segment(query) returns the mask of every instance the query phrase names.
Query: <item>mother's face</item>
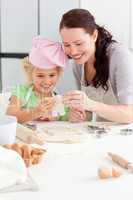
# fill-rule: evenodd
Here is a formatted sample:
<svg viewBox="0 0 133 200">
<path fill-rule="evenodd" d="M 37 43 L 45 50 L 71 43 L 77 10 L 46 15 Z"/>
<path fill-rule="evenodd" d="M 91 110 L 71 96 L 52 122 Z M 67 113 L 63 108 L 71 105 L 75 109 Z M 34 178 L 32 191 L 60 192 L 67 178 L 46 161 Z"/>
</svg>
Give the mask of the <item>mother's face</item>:
<svg viewBox="0 0 133 200">
<path fill-rule="evenodd" d="M 64 46 L 65 51 L 67 55 L 74 59 L 76 64 L 83 64 L 87 62 L 93 62 L 93 60 L 95 56 L 95 43 L 97 39 L 97 31 L 96 29 L 92 35 L 89 35 L 91 34 L 85 32 L 83 28 L 67 28 L 65 27 L 60 31 L 62 39 Z"/>
</svg>

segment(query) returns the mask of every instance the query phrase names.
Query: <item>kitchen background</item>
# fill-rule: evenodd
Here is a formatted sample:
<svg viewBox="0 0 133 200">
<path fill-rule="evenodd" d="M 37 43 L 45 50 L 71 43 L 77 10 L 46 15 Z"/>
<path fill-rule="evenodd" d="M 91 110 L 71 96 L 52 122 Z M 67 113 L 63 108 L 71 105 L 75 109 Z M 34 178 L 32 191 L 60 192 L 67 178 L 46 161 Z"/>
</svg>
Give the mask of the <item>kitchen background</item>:
<svg viewBox="0 0 133 200">
<path fill-rule="evenodd" d="M 32 43 L 32 37 L 39 34 L 40 35 L 50 39 L 51 40 L 60 40 L 58 28 L 60 19 L 62 14 L 70 9 L 75 8 L 83 8 L 87 9 L 93 13 L 96 18 L 96 22 L 104 26 L 109 29 L 116 39 L 123 43 L 133 52 L 133 4 L 132 0 L 114 0 L 110 1 L 104 0 L 43 0 L 0 0 L 0 91 L 8 91 L 16 84 L 23 83 L 25 79 L 21 65 L 21 59 L 28 53 Z M 58 85 L 58 91 L 61 92 L 67 91 L 70 89 L 75 88 L 75 84 L 73 76 L 71 72 L 72 68 L 71 67 L 72 63 L 70 61 L 68 68 L 66 68 L 65 73 L 61 79 Z"/>
</svg>

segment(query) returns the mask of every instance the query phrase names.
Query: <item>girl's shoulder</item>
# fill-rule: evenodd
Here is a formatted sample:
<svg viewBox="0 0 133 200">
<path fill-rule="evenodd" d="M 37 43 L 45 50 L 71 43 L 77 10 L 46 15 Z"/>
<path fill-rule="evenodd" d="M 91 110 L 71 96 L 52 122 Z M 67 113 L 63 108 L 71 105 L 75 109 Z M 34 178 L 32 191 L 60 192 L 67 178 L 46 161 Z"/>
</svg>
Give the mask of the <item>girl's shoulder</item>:
<svg viewBox="0 0 133 200">
<path fill-rule="evenodd" d="M 26 94 L 29 90 L 31 86 L 30 84 L 25 84 L 21 85 L 17 85 L 12 89 L 12 93 L 11 94 L 18 97 L 22 97 L 26 95 Z"/>
</svg>

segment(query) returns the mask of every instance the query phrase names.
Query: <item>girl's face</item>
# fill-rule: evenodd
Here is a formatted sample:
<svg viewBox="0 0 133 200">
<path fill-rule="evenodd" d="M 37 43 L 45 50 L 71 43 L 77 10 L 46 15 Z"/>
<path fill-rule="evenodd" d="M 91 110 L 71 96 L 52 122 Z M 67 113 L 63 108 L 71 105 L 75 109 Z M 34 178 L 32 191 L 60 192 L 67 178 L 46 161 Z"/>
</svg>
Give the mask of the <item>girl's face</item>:
<svg viewBox="0 0 133 200">
<path fill-rule="evenodd" d="M 56 68 L 48 69 L 44 69 L 34 68 L 32 75 L 32 80 L 36 91 L 39 91 L 37 92 L 42 93 L 47 96 L 51 94 L 58 80 L 59 75 L 59 71 L 58 67 L 54 67 Z"/>
<path fill-rule="evenodd" d="M 95 54 L 95 43 L 97 39 L 97 30 L 94 31 L 92 35 L 91 36 L 88 32 L 87 34 L 83 28 L 69 28 L 63 27 L 65 28 L 61 29 L 61 35 L 64 46 L 65 51 L 67 55 L 74 59 L 76 64 L 84 64 L 87 62 L 94 62 Z"/>
</svg>

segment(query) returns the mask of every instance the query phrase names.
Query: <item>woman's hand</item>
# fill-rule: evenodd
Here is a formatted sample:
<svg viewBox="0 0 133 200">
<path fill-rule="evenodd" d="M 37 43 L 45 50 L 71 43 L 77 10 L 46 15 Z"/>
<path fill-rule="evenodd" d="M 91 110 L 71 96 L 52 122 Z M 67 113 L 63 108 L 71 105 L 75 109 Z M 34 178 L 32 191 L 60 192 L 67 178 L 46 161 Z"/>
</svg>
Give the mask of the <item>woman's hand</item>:
<svg viewBox="0 0 133 200">
<path fill-rule="evenodd" d="M 72 108 L 74 108 L 82 111 L 83 110 L 93 111 L 94 107 L 96 103 L 96 102 L 88 98 L 86 94 L 85 93 L 81 91 L 76 90 L 74 91 L 70 91 L 65 94 L 64 93 L 63 99 L 63 103 L 68 106 Z"/>
<path fill-rule="evenodd" d="M 72 122 L 82 122 L 86 120 L 86 114 L 85 110 L 79 110 L 75 108 L 71 108 L 69 115 L 69 121 Z"/>
</svg>

